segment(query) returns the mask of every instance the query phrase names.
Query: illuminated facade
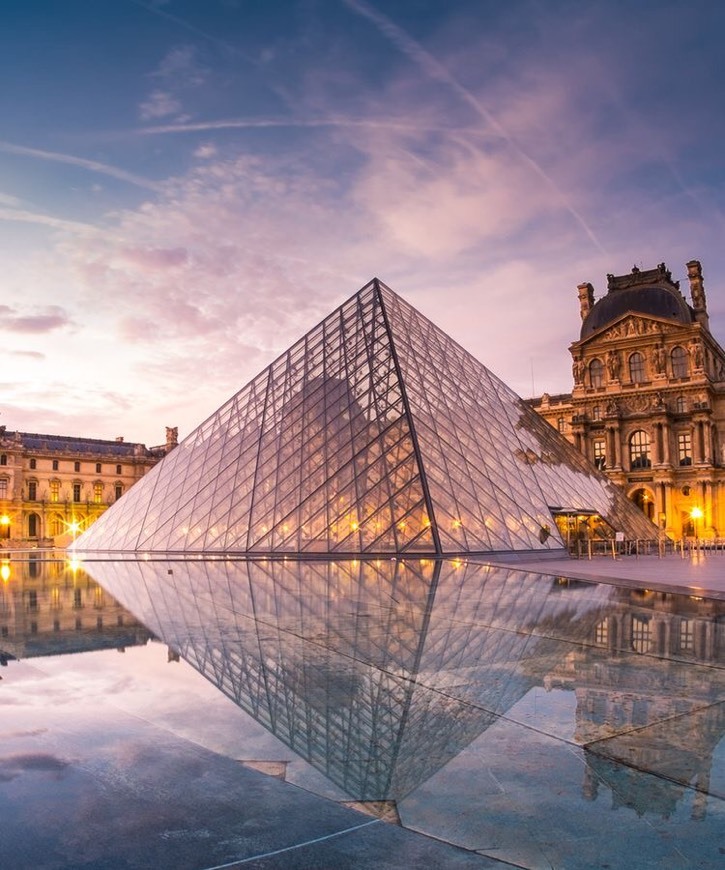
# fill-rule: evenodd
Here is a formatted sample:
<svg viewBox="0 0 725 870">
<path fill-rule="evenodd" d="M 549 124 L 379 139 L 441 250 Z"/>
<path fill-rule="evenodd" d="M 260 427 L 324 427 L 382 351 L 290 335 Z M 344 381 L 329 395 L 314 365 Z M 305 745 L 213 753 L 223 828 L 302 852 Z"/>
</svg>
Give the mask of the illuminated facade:
<svg viewBox="0 0 725 870">
<path fill-rule="evenodd" d="M 7 432 L 3 426 L 0 432 L 0 545 L 13 547 L 64 546 L 88 527 L 175 446 L 177 438 L 176 428 L 167 428 L 166 443 L 160 447 L 146 448 L 143 444 L 127 442 L 122 438 L 110 441 L 76 437 L 13 432 Z"/>
<path fill-rule="evenodd" d="M 716 538 L 725 535 L 725 353 L 710 331 L 701 264 L 694 260 L 687 264 L 691 300 L 687 302 L 664 264 L 646 272 L 635 268 L 630 275 L 608 277 L 608 293 L 595 302 L 592 284 L 578 286 L 582 324 L 580 338 L 571 345 L 574 382 L 572 394 L 545 395 L 530 404 L 615 482 L 664 531 L 673 538 L 690 537 Z"/>
<path fill-rule="evenodd" d="M 74 544 L 81 551 L 210 552 L 262 554 L 350 555 L 561 552 L 564 544 L 554 521 L 556 513 L 583 509 L 601 518 L 601 529 L 620 530 L 628 537 L 653 538 L 658 532 L 618 490 L 501 381 L 410 305 L 375 278 L 307 334 L 213 414 Z"/>
</svg>

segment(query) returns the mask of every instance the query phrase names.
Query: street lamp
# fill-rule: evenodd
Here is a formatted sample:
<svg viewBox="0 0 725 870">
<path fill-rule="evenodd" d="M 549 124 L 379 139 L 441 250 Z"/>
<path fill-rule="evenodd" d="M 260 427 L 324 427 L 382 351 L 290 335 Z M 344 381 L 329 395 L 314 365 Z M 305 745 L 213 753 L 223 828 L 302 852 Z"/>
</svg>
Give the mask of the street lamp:
<svg viewBox="0 0 725 870">
<path fill-rule="evenodd" d="M 694 523 L 695 537 L 696 541 L 698 538 L 698 520 L 702 519 L 703 515 L 703 510 L 699 507 L 693 507 L 691 510 L 690 515 Z"/>
</svg>

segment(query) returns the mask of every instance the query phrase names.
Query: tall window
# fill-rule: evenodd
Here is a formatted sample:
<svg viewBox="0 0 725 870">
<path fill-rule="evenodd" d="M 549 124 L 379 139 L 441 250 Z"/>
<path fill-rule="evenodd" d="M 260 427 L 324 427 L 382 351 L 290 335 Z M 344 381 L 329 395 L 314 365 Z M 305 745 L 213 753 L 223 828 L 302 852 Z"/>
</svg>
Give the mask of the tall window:
<svg viewBox="0 0 725 870">
<path fill-rule="evenodd" d="M 37 501 L 37 482 L 33 480 L 28 482 L 28 501 Z"/>
<path fill-rule="evenodd" d="M 694 651 L 694 620 L 685 618 L 681 620 L 680 624 L 679 639 L 679 649 L 683 652 L 690 652 Z"/>
<path fill-rule="evenodd" d="M 29 467 L 31 470 L 35 470 L 37 466 L 37 461 L 34 457 L 29 460 Z"/>
<path fill-rule="evenodd" d="M 607 646 L 609 636 L 608 627 L 608 619 L 606 618 L 595 625 L 595 644 L 599 646 Z"/>
<path fill-rule="evenodd" d="M 590 362 L 589 367 L 590 385 L 595 388 L 600 388 L 603 386 L 604 374 L 604 366 L 601 360 L 595 358 Z"/>
<path fill-rule="evenodd" d="M 674 378 L 684 378 L 688 376 L 689 372 L 688 354 L 685 348 L 676 345 L 671 352 L 671 356 L 672 374 Z"/>
<path fill-rule="evenodd" d="M 629 371 L 631 383 L 640 383 L 644 382 L 645 378 L 644 358 L 642 354 L 638 352 L 633 352 L 629 358 Z"/>
<path fill-rule="evenodd" d="M 676 400 L 676 413 L 685 413 L 687 410 L 687 399 L 683 396 L 678 396 Z"/>
<path fill-rule="evenodd" d="M 632 469 L 641 468 L 647 468 L 651 466 L 650 449 L 650 442 L 648 434 L 642 430 L 638 430 L 631 434 L 629 441 L 630 457 L 630 465 Z"/>
<path fill-rule="evenodd" d="M 557 426 L 558 430 L 560 433 L 564 433 L 566 429 L 566 422 L 565 418 L 561 417 L 557 419 Z"/>
<path fill-rule="evenodd" d="M 649 651 L 651 640 L 651 630 L 650 619 L 647 617 L 638 617 L 634 616 L 632 619 L 632 646 L 635 651 L 641 653 L 645 653 Z"/>
<path fill-rule="evenodd" d="M 606 443 L 604 439 L 597 439 L 593 441 L 593 457 L 595 466 L 600 470 L 606 470 Z"/>
<path fill-rule="evenodd" d="M 592 418 L 595 422 L 601 420 L 601 406 L 595 405 L 592 409 Z"/>
<path fill-rule="evenodd" d="M 117 464 L 116 467 L 116 473 L 117 475 L 121 475 L 122 473 L 122 466 L 119 464 Z"/>
<path fill-rule="evenodd" d="M 79 473 L 81 469 L 81 465 L 80 461 L 75 461 L 74 464 L 74 471 Z"/>
<path fill-rule="evenodd" d="M 4 454 L 0 454 L 0 465 L 5 466 L 8 464 L 7 461 L 7 454 L 2 453 Z"/>
<path fill-rule="evenodd" d="M 8 495 L 8 482 L 7 478 L 0 478 L 0 499 L 7 499 Z"/>
<path fill-rule="evenodd" d="M 53 459 L 55 460 L 52 460 L 52 470 L 57 471 L 59 467 L 59 464 L 57 459 Z"/>
<path fill-rule="evenodd" d="M 114 490 L 115 494 L 115 498 L 116 500 L 120 499 L 123 494 L 123 488 L 122 484 L 118 483 L 115 486 Z"/>
<path fill-rule="evenodd" d="M 95 482 L 93 486 L 93 499 L 94 503 L 99 504 L 102 502 L 103 492 L 103 483 L 99 482 Z"/>
<path fill-rule="evenodd" d="M 81 501 L 81 483 L 73 483 L 73 501 L 77 503 Z"/>
<path fill-rule="evenodd" d="M 50 481 L 50 502 L 59 502 L 60 483 L 59 481 Z"/>
<path fill-rule="evenodd" d="M 99 474 L 101 473 L 102 467 L 100 462 L 97 462 L 95 466 L 96 473 Z"/>
<path fill-rule="evenodd" d="M 680 432 L 677 437 L 678 445 L 678 450 L 679 466 L 687 466 L 692 465 L 692 452 L 691 433 L 689 432 Z"/>
</svg>

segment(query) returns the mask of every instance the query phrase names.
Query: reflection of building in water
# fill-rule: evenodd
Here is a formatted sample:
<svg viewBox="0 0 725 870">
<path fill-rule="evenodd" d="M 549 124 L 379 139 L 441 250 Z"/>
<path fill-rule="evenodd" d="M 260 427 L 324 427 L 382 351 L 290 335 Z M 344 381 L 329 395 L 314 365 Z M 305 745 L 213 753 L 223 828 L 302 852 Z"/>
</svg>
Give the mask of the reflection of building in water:
<svg viewBox="0 0 725 870">
<path fill-rule="evenodd" d="M 112 593 L 127 603 L 153 631 L 251 715 L 353 797 L 360 800 L 401 799 L 452 759 L 542 680 L 552 661 L 544 652 L 553 632 L 570 632 L 571 624 L 593 623 L 609 598 L 606 587 L 558 588 L 541 575 L 451 562 L 382 560 L 375 562 L 188 562 L 97 562 L 91 569 Z"/>
<path fill-rule="evenodd" d="M 329 556 L 489 553 L 561 553 L 564 546 L 551 510 L 591 510 L 630 538 L 656 538 L 657 530 L 615 487 L 501 381 L 410 305 L 375 278 L 303 337 L 196 429 L 74 545 L 78 551 L 123 551 L 173 553 L 322 554 Z"/>
<path fill-rule="evenodd" d="M 66 561 L 32 559 L 28 561 L 4 561 L 0 567 L 0 658 L 25 658 L 112 648 L 123 648 L 147 643 L 151 636 L 144 626 L 81 569 L 70 567 Z"/>
<path fill-rule="evenodd" d="M 725 693 L 725 602 L 644 590 L 619 589 L 609 607 L 591 627 L 588 643 L 577 648 L 546 678 L 546 686 L 568 686 L 576 691 L 577 704 L 575 740 L 588 748 L 584 796 L 596 798 L 600 782 L 610 786 L 614 805 L 626 804 L 641 813 L 647 810 L 669 816 L 688 784 L 697 790 L 693 813 L 704 813 L 713 752 L 725 733 L 725 706 L 720 702 Z M 655 770 L 660 776 L 643 779 L 636 770 Z M 610 757 L 626 761 L 627 767 L 611 763 Z M 706 666 L 693 669 L 694 662 Z"/>
</svg>

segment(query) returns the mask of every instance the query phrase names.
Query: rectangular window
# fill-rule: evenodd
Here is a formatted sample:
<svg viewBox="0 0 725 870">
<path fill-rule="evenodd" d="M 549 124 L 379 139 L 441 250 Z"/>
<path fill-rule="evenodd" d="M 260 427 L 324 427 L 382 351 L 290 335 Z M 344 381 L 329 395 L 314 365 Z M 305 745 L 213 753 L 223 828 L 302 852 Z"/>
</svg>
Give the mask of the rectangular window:
<svg viewBox="0 0 725 870">
<path fill-rule="evenodd" d="M 37 501 L 37 481 L 28 481 L 28 501 Z"/>
<path fill-rule="evenodd" d="M 598 439 L 593 442 L 593 457 L 595 466 L 600 470 L 606 470 L 606 444 L 604 439 Z"/>
<path fill-rule="evenodd" d="M 595 628 L 595 643 L 599 646 L 606 646 L 608 641 L 608 620 L 604 619 L 598 623 Z"/>
<path fill-rule="evenodd" d="M 59 464 L 57 459 L 53 459 L 55 460 L 52 460 L 52 470 L 57 471 L 59 467 Z"/>
<path fill-rule="evenodd" d="M 100 474 L 102 470 L 102 466 L 100 462 L 98 463 L 96 463 L 95 468 L 96 473 L 99 474 Z"/>
<path fill-rule="evenodd" d="M 116 484 L 115 487 L 115 498 L 116 500 L 120 499 L 123 493 L 123 486 L 120 484 Z"/>
<path fill-rule="evenodd" d="M 0 478 L 0 499 L 7 499 L 8 495 L 8 480 L 4 478 Z"/>
<path fill-rule="evenodd" d="M 678 441 L 678 457 L 680 466 L 687 466 L 692 465 L 692 453 L 691 432 L 682 432 L 677 435 Z"/>
<path fill-rule="evenodd" d="M 60 483 L 59 481 L 50 481 L 50 502 L 59 502 Z"/>
<path fill-rule="evenodd" d="M 29 467 L 31 470 L 35 470 L 37 466 L 37 461 L 34 457 L 29 460 Z"/>
<path fill-rule="evenodd" d="M 81 469 L 81 465 L 80 461 L 75 461 L 74 464 L 74 471 L 79 473 Z"/>
<path fill-rule="evenodd" d="M 73 501 L 77 503 L 81 501 L 81 483 L 73 483 Z"/>
<path fill-rule="evenodd" d="M 560 433 L 564 433 L 566 429 L 566 422 L 565 418 L 562 417 L 557 419 L 557 426 L 558 430 Z"/>
<path fill-rule="evenodd" d="M 95 482 L 93 488 L 93 499 L 94 503 L 98 504 L 102 503 L 103 493 L 103 484 L 100 482 Z"/>
<path fill-rule="evenodd" d="M 690 652 L 694 651 L 694 620 L 690 619 L 682 619 L 680 623 L 679 642 L 680 651 L 686 652 Z"/>
<path fill-rule="evenodd" d="M 122 466 L 119 464 L 117 464 L 116 467 L 116 473 L 117 475 L 121 475 L 122 473 Z"/>
<path fill-rule="evenodd" d="M 8 464 L 7 461 L 7 455 L 5 454 L 1 454 L 0 457 L 0 465 L 5 466 Z"/>
</svg>

